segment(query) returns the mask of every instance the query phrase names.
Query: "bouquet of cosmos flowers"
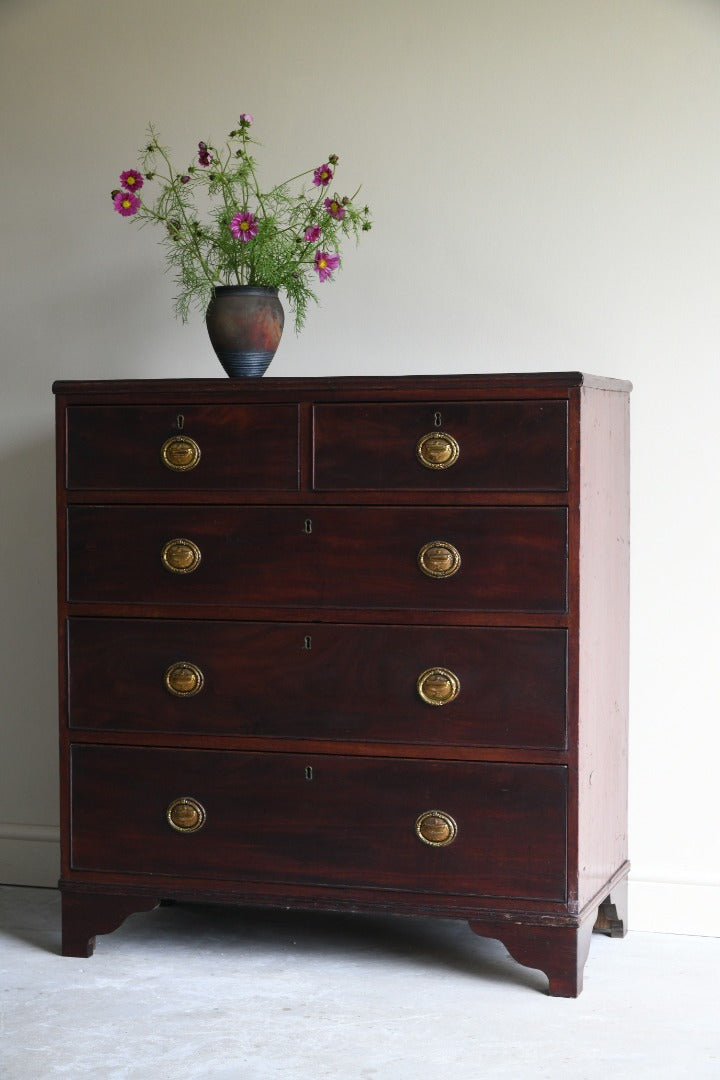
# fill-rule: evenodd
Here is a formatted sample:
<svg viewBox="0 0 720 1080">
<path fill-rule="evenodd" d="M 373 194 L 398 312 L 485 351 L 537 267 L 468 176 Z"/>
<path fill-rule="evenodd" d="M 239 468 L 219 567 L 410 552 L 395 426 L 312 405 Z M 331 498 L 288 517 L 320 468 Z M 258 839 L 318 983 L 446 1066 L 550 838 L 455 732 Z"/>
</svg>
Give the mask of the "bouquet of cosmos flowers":
<svg viewBox="0 0 720 1080">
<path fill-rule="evenodd" d="M 257 164 L 249 149 L 258 143 L 249 135 L 254 117 L 244 112 L 222 148 L 199 141 L 196 160 L 181 171 L 173 166 L 152 125 L 148 130 L 148 141 L 140 156 L 140 167 L 121 172 L 120 187 L 111 193 L 114 207 L 119 214 L 144 224 L 151 222 L 163 226 L 168 265 L 174 271 L 180 291 L 175 301 L 175 312 L 186 322 L 191 305 L 204 312 L 217 285 L 254 285 L 282 289 L 293 312 L 297 331 L 303 325 L 309 301 L 318 299 L 312 288 L 316 281 L 326 282 L 340 265 L 340 245 L 345 238 L 359 239 L 360 233 L 371 228 L 369 207 L 356 207 L 357 190 L 352 197 L 336 194 L 334 185 L 338 156 L 330 154 L 328 161 L 263 192 L 257 179 Z M 152 183 L 153 198 L 146 197 Z"/>
</svg>

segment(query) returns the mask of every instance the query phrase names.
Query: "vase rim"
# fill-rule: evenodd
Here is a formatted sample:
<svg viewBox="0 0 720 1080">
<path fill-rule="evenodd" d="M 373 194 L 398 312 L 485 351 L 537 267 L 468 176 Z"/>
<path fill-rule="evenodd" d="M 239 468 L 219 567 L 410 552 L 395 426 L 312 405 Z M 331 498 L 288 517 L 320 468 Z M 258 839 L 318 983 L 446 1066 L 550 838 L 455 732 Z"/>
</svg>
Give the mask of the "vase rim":
<svg viewBox="0 0 720 1080">
<path fill-rule="evenodd" d="M 240 293 L 278 294 L 278 288 L 269 286 L 257 285 L 218 285 L 213 288 L 214 295 L 221 294 Z"/>
</svg>

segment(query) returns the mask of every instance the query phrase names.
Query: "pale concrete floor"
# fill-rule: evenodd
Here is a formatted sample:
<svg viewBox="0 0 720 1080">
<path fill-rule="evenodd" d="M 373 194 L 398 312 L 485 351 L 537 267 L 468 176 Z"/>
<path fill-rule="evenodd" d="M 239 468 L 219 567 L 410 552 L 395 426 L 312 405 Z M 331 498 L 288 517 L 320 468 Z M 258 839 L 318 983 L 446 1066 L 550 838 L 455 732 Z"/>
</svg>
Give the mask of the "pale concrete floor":
<svg viewBox="0 0 720 1080">
<path fill-rule="evenodd" d="M 171 906 L 131 917 L 116 933 L 100 939 L 92 960 L 69 959 L 59 956 L 59 895 L 53 890 L 0 887 L 0 1077 L 4 1080 L 84 1080 L 484 1080 L 491 1078 L 554 1080 L 706 1080 L 720 1080 L 720 939 L 630 933 L 623 941 L 594 935 L 585 975 L 585 990 L 577 1001 L 547 997 L 545 976 L 516 965 L 499 943 L 474 936 L 465 924 L 433 920 L 289 913 L 204 906 Z"/>
</svg>

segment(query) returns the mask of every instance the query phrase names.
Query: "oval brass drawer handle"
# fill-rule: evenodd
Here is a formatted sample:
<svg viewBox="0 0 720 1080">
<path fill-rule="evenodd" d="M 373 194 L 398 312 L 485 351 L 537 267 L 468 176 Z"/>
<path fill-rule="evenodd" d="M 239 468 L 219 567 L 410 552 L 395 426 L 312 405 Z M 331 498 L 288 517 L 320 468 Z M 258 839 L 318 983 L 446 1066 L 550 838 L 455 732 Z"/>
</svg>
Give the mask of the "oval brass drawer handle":
<svg viewBox="0 0 720 1080">
<path fill-rule="evenodd" d="M 415 832 L 419 839 L 430 846 L 437 847 L 447 846 L 455 840 L 458 830 L 456 820 L 449 814 L 440 810 L 429 810 L 419 815 L 415 823 Z"/>
<path fill-rule="evenodd" d="M 191 797 L 183 796 L 172 801 L 167 808 L 166 815 L 167 821 L 174 830 L 183 833 L 189 833 L 196 832 L 204 826 L 206 819 L 206 811 L 199 801 Z"/>
<path fill-rule="evenodd" d="M 461 555 L 454 545 L 446 541 L 436 540 L 425 544 L 420 550 L 417 557 L 420 568 L 425 575 L 434 578 L 445 578 L 453 576 L 461 566 Z"/>
<path fill-rule="evenodd" d="M 460 692 L 460 682 L 457 676 L 451 670 L 441 667 L 433 667 L 422 672 L 417 681 L 417 691 L 422 700 L 433 706 L 444 706 L 457 698 Z"/>
<path fill-rule="evenodd" d="M 188 574 L 196 570 L 201 561 L 201 552 L 199 548 L 193 541 L 183 538 L 173 538 L 164 545 L 161 554 L 162 562 L 166 569 L 173 573 Z"/>
<path fill-rule="evenodd" d="M 196 441 L 188 436 L 182 435 L 174 435 L 165 441 L 161 449 L 161 457 L 163 462 L 168 469 L 178 472 L 185 472 L 194 469 L 199 463 L 201 456 L 201 450 Z"/>
<path fill-rule="evenodd" d="M 420 462 L 424 467 L 437 470 L 450 468 L 457 462 L 460 452 L 460 448 L 456 439 L 447 433 L 438 431 L 432 431 L 421 437 L 416 446 L 416 454 Z"/>
<path fill-rule="evenodd" d="M 172 664 L 165 673 L 164 680 L 167 691 L 176 696 L 186 698 L 194 696 L 202 690 L 204 685 L 204 675 L 200 668 L 188 661 L 179 661 Z"/>
</svg>

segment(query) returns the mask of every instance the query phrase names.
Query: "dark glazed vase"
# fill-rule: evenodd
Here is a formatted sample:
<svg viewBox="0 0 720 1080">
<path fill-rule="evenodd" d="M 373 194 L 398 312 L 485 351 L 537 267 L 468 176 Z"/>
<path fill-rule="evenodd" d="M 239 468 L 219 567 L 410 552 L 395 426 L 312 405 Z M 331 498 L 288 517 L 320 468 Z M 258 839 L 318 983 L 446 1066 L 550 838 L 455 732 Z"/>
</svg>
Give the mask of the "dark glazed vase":
<svg viewBox="0 0 720 1080">
<path fill-rule="evenodd" d="M 206 312 L 206 323 L 212 347 L 229 377 L 262 376 L 269 365 L 278 347 L 284 327 L 284 311 L 275 288 L 259 286 L 217 286 Z"/>
</svg>

